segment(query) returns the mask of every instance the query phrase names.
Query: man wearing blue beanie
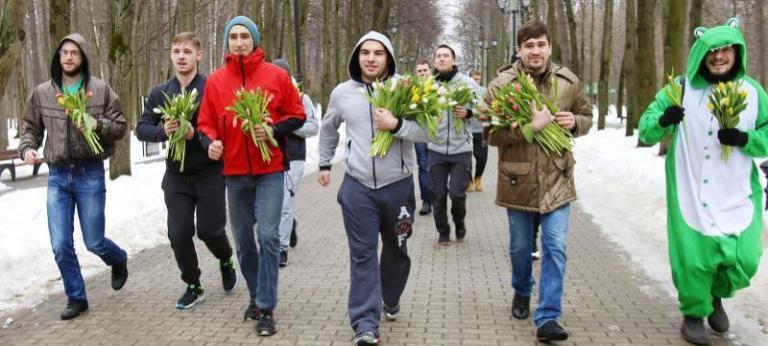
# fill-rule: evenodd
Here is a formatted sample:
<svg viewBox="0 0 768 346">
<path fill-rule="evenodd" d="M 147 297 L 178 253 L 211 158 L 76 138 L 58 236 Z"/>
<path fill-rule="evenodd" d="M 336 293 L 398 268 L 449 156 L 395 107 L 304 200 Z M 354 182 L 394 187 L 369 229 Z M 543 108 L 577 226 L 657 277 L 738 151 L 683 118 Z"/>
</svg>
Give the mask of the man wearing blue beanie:
<svg viewBox="0 0 768 346">
<path fill-rule="evenodd" d="M 223 160 L 223 173 L 226 184 L 228 209 L 238 260 L 250 294 L 249 305 L 245 312 L 245 319 L 257 320 L 256 331 L 259 336 L 268 336 L 276 333 L 273 311 L 277 304 L 278 270 L 280 248 L 279 231 L 283 198 L 284 174 L 288 167 L 286 148 L 286 137 L 302 126 L 305 120 L 305 113 L 299 96 L 288 74 L 280 68 L 264 61 L 265 53 L 258 47 L 260 35 L 256 25 L 247 17 L 239 16 L 232 19 L 225 27 L 226 56 L 224 64 L 209 76 L 198 118 L 198 130 L 201 141 L 212 160 Z M 255 140 L 265 140 L 270 127 L 279 146 L 269 145 L 269 159 L 265 160 L 251 138 L 241 130 L 242 123 L 232 112 L 225 109 L 235 102 L 235 91 L 242 89 L 249 90 L 263 89 L 272 100 L 267 107 L 270 121 L 255 127 Z M 255 237 L 253 227 L 258 219 Z"/>
</svg>

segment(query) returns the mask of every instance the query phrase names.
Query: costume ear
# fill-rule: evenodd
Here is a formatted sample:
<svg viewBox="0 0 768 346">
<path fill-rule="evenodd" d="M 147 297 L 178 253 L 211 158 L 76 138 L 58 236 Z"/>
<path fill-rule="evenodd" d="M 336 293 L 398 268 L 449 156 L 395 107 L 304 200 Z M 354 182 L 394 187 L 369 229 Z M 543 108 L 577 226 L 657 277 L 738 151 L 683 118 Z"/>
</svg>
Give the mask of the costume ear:
<svg viewBox="0 0 768 346">
<path fill-rule="evenodd" d="M 694 31 L 694 37 L 697 39 L 701 37 L 708 29 L 704 27 L 697 27 Z"/>
<path fill-rule="evenodd" d="M 740 24 L 740 19 L 739 21 L 738 17 L 733 17 L 727 20 L 725 25 L 730 27 L 733 28 L 739 28 Z"/>
</svg>

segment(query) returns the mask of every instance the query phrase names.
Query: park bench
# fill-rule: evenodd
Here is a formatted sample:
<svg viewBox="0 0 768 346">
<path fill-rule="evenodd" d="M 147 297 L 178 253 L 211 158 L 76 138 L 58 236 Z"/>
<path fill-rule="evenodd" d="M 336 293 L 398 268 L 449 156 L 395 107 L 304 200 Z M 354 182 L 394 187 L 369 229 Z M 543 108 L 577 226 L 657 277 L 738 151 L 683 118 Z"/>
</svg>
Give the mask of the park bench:
<svg viewBox="0 0 768 346">
<path fill-rule="evenodd" d="M 19 159 L 18 149 L 12 149 L 8 150 L 0 150 L 0 176 L 4 170 L 7 169 L 11 172 L 11 178 L 15 183 L 16 177 L 16 170 L 17 160 L 19 165 L 27 164 L 24 161 Z M 33 175 L 37 176 L 40 166 L 42 162 L 34 165 L 33 170 Z"/>
</svg>

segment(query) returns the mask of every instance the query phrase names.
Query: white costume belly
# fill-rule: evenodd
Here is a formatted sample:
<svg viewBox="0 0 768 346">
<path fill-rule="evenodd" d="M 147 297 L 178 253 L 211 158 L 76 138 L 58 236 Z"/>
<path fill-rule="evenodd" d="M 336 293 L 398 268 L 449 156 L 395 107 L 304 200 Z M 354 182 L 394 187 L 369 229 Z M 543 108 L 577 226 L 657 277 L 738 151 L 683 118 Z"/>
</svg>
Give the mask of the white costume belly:
<svg viewBox="0 0 768 346">
<path fill-rule="evenodd" d="M 679 127 L 676 141 L 675 162 L 677 194 L 681 212 L 684 220 L 690 227 L 706 236 L 738 235 L 749 226 L 753 219 L 754 209 L 750 199 L 751 191 L 750 176 L 753 163 L 752 158 L 742 153 L 739 147 L 734 147 L 725 163 L 721 157 L 723 147 L 716 138 L 719 127 L 718 121 L 707 108 L 708 96 L 712 89 L 711 86 L 705 89 L 692 89 L 687 82 L 683 103 L 685 116 Z M 745 81 L 742 86 L 749 93 L 746 99 L 747 107 L 740 115 L 738 129 L 745 132 L 754 129 L 757 117 L 757 91 Z"/>
</svg>

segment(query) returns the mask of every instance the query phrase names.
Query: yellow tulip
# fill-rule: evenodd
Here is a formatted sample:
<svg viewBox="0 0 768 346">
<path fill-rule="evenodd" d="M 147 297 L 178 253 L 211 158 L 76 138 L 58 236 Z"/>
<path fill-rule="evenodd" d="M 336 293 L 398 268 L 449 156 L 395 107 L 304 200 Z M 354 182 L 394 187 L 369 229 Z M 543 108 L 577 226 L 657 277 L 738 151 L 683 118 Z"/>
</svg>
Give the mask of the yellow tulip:
<svg viewBox="0 0 768 346">
<path fill-rule="evenodd" d="M 720 105 L 720 106 L 725 107 L 727 107 L 729 103 L 729 99 L 730 98 L 726 97 L 722 99 L 721 98 Z"/>
<path fill-rule="evenodd" d="M 707 103 L 709 104 L 707 105 L 710 111 L 714 111 L 715 109 L 715 104 L 714 104 L 710 102 L 711 103 Z"/>
</svg>

